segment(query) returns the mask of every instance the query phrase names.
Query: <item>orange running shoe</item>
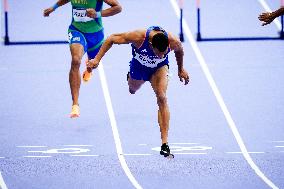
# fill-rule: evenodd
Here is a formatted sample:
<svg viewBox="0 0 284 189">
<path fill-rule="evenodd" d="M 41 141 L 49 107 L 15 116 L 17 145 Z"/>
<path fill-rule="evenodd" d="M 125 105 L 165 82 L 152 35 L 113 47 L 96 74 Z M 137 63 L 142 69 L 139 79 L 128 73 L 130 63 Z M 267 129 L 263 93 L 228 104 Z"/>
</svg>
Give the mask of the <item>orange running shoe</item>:
<svg viewBox="0 0 284 189">
<path fill-rule="evenodd" d="M 80 110 L 79 105 L 72 105 L 72 109 L 70 114 L 70 118 L 75 118 L 80 116 Z"/>
<path fill-rule="evenodd" d="M 82 77 L 84 82 L 87 82 L 91 79 L 92 75 L 92 69 L 89 67 L 87 67 L 85 71 L 83 73 Z"/>
</svg>

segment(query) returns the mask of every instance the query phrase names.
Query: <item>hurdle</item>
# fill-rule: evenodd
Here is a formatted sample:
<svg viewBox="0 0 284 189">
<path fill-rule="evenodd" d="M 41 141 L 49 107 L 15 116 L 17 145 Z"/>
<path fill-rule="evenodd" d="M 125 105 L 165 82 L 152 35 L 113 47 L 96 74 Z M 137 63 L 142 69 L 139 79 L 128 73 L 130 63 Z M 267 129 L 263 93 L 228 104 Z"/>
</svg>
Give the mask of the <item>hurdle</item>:
<svg viewBox="0 0 284 189">
<path fill-rule="evenodd" d="M 9 21 L 8 17 L 9 9 L 8 0 L 3 0 L 4 10 L 5 33 L 4 40 L 4 45 L 36 45 L 53 44 L 68 44 L 68 43 L 67 39 L 66 41 L 11 41 L 9 37 Z"/>
<path fill-rule="evenodd" d="M 260 40 L 283 40 L 284 38 L 283 24 L 284 20 L 283 19 L 283 14 L 281 17 L 281 29 L 279 32 L 279 36 L 277 37 L 211 37 L 203 38 L 201 32 L 201 15 L 200 0 L 196 0 L 197 19 L 197 28 L 196 41 L 200 42 L 205 41 L 241 41 Z M 284 0 L 281 0 L 281 7 L 284 7 Z"/>
</svg>

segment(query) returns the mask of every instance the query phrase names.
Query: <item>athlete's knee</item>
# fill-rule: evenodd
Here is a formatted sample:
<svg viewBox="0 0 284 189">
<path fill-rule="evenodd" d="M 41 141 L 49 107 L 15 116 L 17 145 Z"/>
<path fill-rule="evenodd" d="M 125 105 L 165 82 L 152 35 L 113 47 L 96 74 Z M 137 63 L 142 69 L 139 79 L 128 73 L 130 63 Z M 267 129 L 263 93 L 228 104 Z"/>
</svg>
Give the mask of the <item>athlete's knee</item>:
<svg viewBox="0 0 284 189">
<path fill-rule="evenodd" d="M 135 94 L 136 90 L 134 90 L 130 88 L 129 89 L 129 93 L 131 94 Z"/>
<path fill-rule="evenodd" d="M 137 87 L 134 87 L 136 86 L 132 84 L 134 83 L 130 82 L 132 81 L 128 79 L 130 79 L 129 74 L 129 73 L 128 71 L 127 77 L 129 89 L 129 93 L 131 94 L 135 94 L 136 90 L 137 92 Z"/>
<path fill-rule="evenodd" d="M 73 56 L 72 58 L 71 67 L 74 69 L 79 69 L 81 63 L 81 59 L 80 56 Z"/>
<path fill-rule="evenodd" d="M 167 104 L 167 100 L 166 93 L 162 92 L 158 92 L 156 95 L 157 97 L 157 101 L 158 105 L 166 105 Z"/>
</svg>

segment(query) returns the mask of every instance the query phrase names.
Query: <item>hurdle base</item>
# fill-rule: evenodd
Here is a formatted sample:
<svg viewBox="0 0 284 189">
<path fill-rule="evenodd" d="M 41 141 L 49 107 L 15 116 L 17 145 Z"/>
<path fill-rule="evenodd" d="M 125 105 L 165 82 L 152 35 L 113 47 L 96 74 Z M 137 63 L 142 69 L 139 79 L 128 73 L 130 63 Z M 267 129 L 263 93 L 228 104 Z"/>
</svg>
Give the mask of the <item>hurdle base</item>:
<svg viewBox="0 0 284 189">
<path fill-rule="evenodd" d="M 201 35 L 202 34 L 198 33 L 197 34 L 196 40 L 198 41 L 202 41 Z"/>
<path fill-rule="evenodd" d="M 284 32 L 282 30 L 280 33 L 280 39 L 284 40 Z"/>
<path fill-rule="evenodd" d="M 4 39 L 4 45 L 9 45 L 10 43 L 9 37 L 7 36 L 5 36 Z"/>
</svg>

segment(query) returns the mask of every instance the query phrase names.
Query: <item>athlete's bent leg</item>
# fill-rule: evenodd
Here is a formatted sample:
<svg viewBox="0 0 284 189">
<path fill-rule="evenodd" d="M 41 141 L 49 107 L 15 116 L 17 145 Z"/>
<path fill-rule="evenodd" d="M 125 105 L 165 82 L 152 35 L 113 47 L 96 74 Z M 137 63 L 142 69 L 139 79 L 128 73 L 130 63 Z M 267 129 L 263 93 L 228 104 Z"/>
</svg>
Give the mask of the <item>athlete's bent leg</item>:
<svg viewBox="0 0 284 189">
<path fill-rule="evenodd" d="M 130 74 L 128 72 L 128 79 L 129 91 L 131 94 L 135 94 L 135 92 L 146 82 L 143 80 L 138 80 L 132 79 Z"/>
<path fill-rule="evenodd" d="M 104 40 L 104 35 L 103 31 L 102 31 L 92 34 L 94 35 L 93 37 L 88 39 L 89 40 L 88 45 L 88 49 L 87 53 L 88 55 L 88 59 L 86 63 L 90 60 L 95 58 L 101 47 Z M 92 72 L 93 68 L 87 67 L 86 66 L 86 70 L 83 73 L 82 77 L 84 82 L 88 82 L 91 78 L 92 76 Z M 94 41 L 89 41 L 93 39 L 97 39 Z"/>
</svg>

